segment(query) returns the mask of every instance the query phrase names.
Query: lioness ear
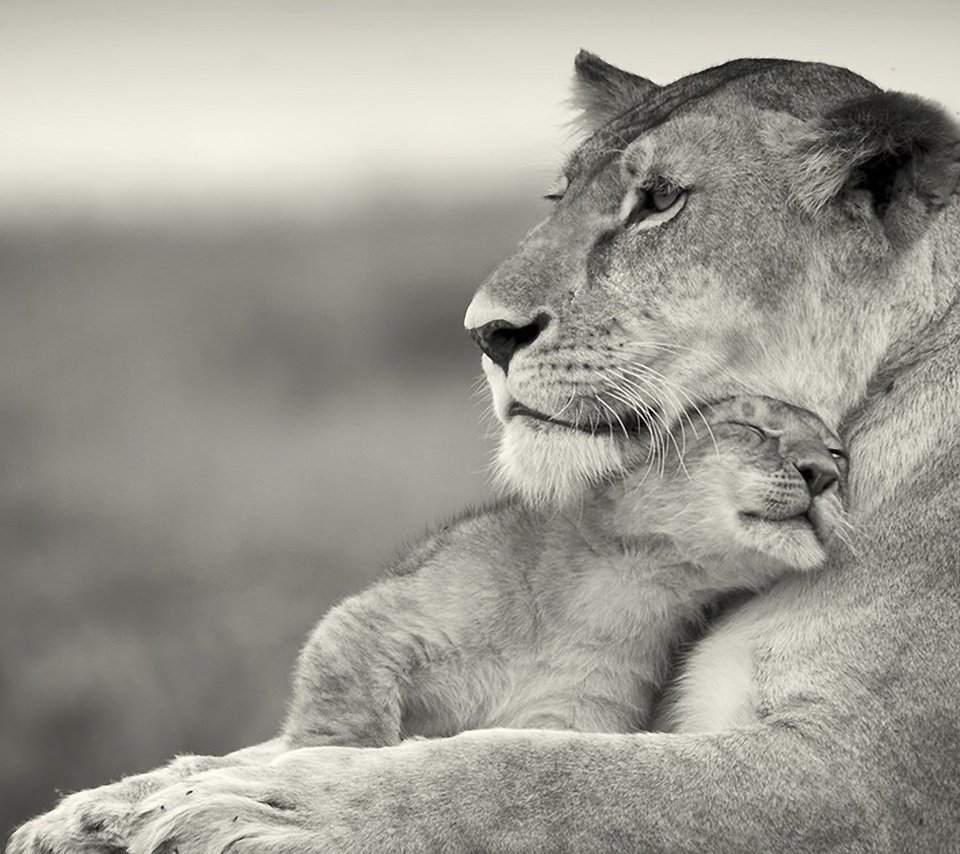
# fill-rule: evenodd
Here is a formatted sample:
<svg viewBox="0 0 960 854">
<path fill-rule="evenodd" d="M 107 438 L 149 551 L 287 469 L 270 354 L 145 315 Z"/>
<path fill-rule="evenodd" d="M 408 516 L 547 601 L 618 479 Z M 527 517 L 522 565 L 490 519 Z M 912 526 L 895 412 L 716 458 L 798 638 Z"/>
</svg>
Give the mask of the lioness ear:
<svg viewBox="0 0 960 854">
<path fill-rule="evenodd" d="M 793 195 L 802 207 L 814 214 L 836 199 L 852 212 L 879 219 L 890 242 L 899 249 L 909 245 L 921 236 L 933 211 L 946 205 L 960 182 L 960 128 L 942 109 L 915 96 L 894 92 L 888 92 L 850 101 L 828 113 L 804 134 L 794 154 L 800 158 Z"/>
<path fill-rule="evenodd" d="M 574 107 L 581 111 L 580 122 L 588 132 L 592 132 L 611 119 L 624 112 L 648 94 L 661 87 L 647 79 L 622 70 L 602 60 L 598 56 L 581 49 L 575 59 L 575 73 L 573 84 L 572 100 Z"/>
</svg>

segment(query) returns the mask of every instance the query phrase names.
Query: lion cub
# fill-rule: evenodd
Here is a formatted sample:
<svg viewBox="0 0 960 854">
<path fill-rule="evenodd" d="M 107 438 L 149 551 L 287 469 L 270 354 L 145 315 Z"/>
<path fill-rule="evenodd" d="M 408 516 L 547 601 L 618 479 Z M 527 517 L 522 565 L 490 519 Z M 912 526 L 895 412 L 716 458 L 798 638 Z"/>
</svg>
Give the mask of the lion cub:
<svg viewBox="0 0 960 854">
<path fill-rule="evenodd" d="M 386 579 L 331 610 L 316 628 L 300 656 L 292 702 L 283 735 L 289 745 L 389 745 L 411 735 L 439 736 L 482 727 L 560 728 L 587 731 L 635 731 L 646 727 L 654 697 L 663 684 L 672 650 L 705 605 L 727 591 L 762 588 L 786 572 L 814 568 L 825 560 L 824 548 L 843 515 L 839 489 L 846 465 L 839 440 L 816 416 L 781 402 L 754 397 L 725 400 L 702 413 L 711 433 L 687 434 L 682 456 L 672 446 L 660 473 L 642 464 L 620 481 L 597 488 L 579 509 L 552 515 L 511 502 L 455 521 L 410 549 Z"/>
</svg>

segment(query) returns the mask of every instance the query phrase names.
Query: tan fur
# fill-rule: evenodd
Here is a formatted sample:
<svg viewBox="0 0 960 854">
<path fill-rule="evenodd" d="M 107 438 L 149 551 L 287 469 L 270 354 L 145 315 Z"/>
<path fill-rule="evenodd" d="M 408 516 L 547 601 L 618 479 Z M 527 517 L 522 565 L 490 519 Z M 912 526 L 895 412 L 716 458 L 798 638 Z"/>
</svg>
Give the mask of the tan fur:
<svg viewBox="0 0 960 854">
<path fill-rule="evenodd" d="M 854 73 L 817 64 L 743 60 L 652 90 L 615 118 L 588 98 L 595 132 L 569 159 L 566 196 L 482 287 L 466 317 L 480 340 L 487 323 L 529 327 L 506 370 L 487 358 L 485 367 L 504 432 L 501 459 L 505 479 L 534 506 L 573 508 L 588 491 L 630 469 L 639 427 L 658 441 L 705 405 L 748 391 L 814 410 L 847 441 L 850 454 L 850 509 L 859 544 L 816 573 L 786 578 L 731 613 L 703 640 L 673 695 L 672 718 L 682 732 L 621 734 L 526 730 L 483 730 L 373 750 L 320 747 L 288 751 L 271 762 L 213 769 L 162 790 L 140 804 L 129 851 L 478 851 L 943 852 L 960 850 L 960 583 L 955 545 L 960 515 L 960 209 L 955 196 L 960 135 L 945 114 L 926 104 L 881 92 Z M 77 850 L 77 812 L 63 807 L 16 833 L 9 852 Z M 624 203 L 664 181 L 680 182 L 688 194 L 682 209 L 651 228 L 646 211 Z M 535 527 L 514 544 L 520 554 L 546 530 Z M 720 684 L 701 677 L 729 663 L 727 680 Z"/>
</svg>

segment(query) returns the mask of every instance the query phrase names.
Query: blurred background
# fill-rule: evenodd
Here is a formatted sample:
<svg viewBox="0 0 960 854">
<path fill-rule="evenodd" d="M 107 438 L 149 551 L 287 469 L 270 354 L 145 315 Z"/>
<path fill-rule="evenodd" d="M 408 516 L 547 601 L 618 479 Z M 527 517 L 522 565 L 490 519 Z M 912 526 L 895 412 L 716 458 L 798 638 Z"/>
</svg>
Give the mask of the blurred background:
<svg viewBox="0 0 960 854">
<path fill-rule="evenodd" d="M 569 145 L 565 100 L 573 57 L 581 45 L 659 82 L 741 55 L 784 56 L 846 64 L 887 87 L 919 92 L 957 108 L 960 67 L 955 41 L 960 12 L 954 2 L 871 3 L 516 2 L 455 3 L 288 0 L 2 0 L 0 21 L 0 835 L 65 792 L 157 765 L 177 752 L 219 753 L 271 737 L 282 714 L 291 666 L 304 633 L 333 602 L 369 584 L 400 543 L 431 522 L 487 495 L 484 396 L 475 394 L 479 360 L 460 325 L 471 291 L 548 208 L 540 199 Z"/>
</svg>

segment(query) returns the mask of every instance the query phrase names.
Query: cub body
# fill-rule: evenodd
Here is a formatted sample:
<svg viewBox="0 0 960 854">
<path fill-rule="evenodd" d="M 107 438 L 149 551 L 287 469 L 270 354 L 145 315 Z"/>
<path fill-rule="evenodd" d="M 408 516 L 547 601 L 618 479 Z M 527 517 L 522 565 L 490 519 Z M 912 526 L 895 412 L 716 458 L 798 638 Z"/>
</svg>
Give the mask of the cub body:
<svg viewBox="0 0 960 854">
<path fill-rule="evenodd" d="M 597 489 L 585 502 L 550 515 L 515 502 L 459 520 L 415 547 L 386 580 L 337 607 L 320 623 L 300 657 L 294 696 L 284 735 L 289 744 L 388 745 L 411 735 L 441 736 L 488 726 L 622 732 L 650 728 L 649 716 L 677 642 L 707 604 L 729 591 L 762 588 L 787 571 L 812 569 L 825 559 L 824 544 L 841 523 L 839 439 L 811 413 L 765 398 L 735 398 L 708 408 L 695 436 L 685 429 L 660 450 L 664 470 L 656 472 L 640 452 L 627 477 Z"/>
</svg>

